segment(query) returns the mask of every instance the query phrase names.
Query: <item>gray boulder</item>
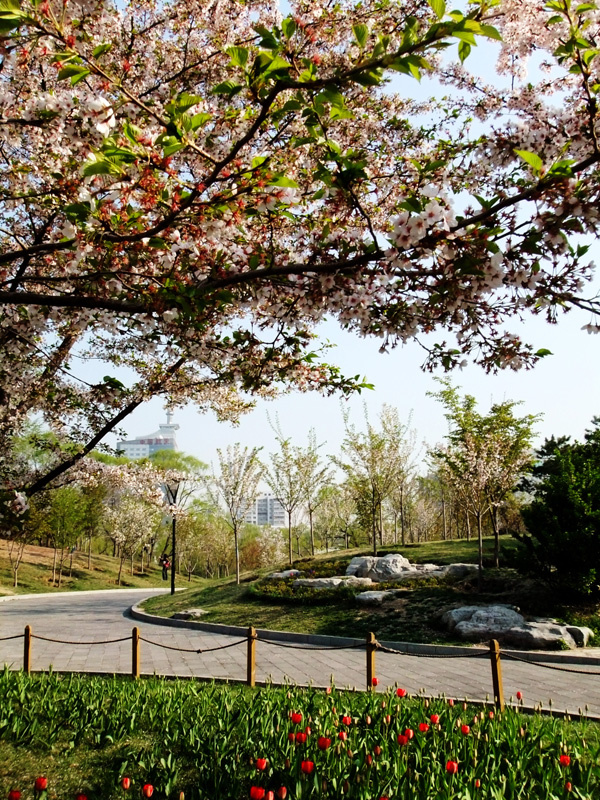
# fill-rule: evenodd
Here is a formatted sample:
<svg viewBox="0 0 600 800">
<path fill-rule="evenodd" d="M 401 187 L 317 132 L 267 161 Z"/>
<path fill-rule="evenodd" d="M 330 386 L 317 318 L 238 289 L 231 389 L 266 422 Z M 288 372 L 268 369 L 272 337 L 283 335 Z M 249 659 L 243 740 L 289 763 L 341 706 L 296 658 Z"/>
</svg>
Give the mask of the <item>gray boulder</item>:
<svg viewBox="0 0 600 800">
<path fill-rule="evenodd" d="M 311 579 L 307 578 L 303 578 L 295 580 L 292 585 L 293 588 L 306 587 L 317 589 L 323 589 L 334 588 L 340 585 L 344 580 L 340 577 L 330 577 L 328 578 L 315 578 Z"/>
<path fill-rule="evenodd" d="M 503 605 L 467 606 L 450 610 L 444 613 L 441 618 L 442 624 L 465 640 L 475 642 L 497 639 L 502 645 L 530 649 L 558 649 L 565 646 L 572 649 L 578 646 L 585 646 L 589 640 L 591 631 L 587 629 L 562 625 L 553 620 L 536 619 L 528 622 L 514 607 Z"/>
<path fill-rule="evenodd" d="M 383 601 L 394 596 L 394 592 L 390 591 L 367 591 L 356 595 L 355 599 L 359 605 L 372 606 L 377 606 L 382 605 Z"/>
<path fill-rule="evenodd" d="M 457 563 L 449 565 L 444 568 L 446 575 L 453 578 L 461 579 L 477 572 L 478 568 L 477 564 L 471 564 Z"/>
<path fill-rule="evenodd" d="M 346 576 L 367 577 L 377 582 L 385 581 L 393 579 L 402 573 L 407 570 L 414 570 L 414 567 L 406 558 L 399 554 L 389 554 L 383 557 L 356 557 L 352 559 L 346 571 Z"/>
<path fill-rule="evenodd" d="M 303 574 L 300 570 L 295 569 L 283 570 L 285 571 L 277 572 L 273 573 L 268 576 L 271 579 L 285 579 L 293 577 L 298 577 Z"/>
<path fill-rule="evenodd" d="M 342 580 L 344 584 L 354 587 L 365 587 L 373 585 L 373 581 L 369 578 L 363 578 L 352 575 L 350 576 L 342 576 Z"/>
<path fill-rule="evenodd" d="M 199 608 L 195 608 L 180 612 L 176 612 L 171 615 L 171 619 L 187 620 L 191 620 L 199 618 L 209 613 L 209 611 Z"/>
</svg>

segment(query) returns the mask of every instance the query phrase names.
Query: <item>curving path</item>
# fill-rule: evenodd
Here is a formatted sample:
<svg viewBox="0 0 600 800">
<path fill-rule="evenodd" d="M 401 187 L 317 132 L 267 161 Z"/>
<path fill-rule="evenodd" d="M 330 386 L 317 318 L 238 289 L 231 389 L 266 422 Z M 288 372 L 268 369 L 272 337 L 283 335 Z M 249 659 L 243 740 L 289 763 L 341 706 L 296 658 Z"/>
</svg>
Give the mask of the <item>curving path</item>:
<svg viewBox="0 0 600 800">
<path fill-rule="evenodd" d="M 239 637 L 131 621 L 128 615 L 129 608 L 152 594 L 162 591 L 145 589 L 25 596 L 0 602 L 0 639 L 22 633 L 26 624 L 31 625 L 34 635 L 82 643 L 130 636 L 135 623 L 143 638 L 165 645 L 193 649 L 207 649 L 239 641 Z M 443 693 L 449 696 L 483 700 L 492 692 L 489 659 L 416 657 L 376 653 L 376 671 L 381 689 L 397 683 L 413 694 L 422 689 L 427 696 Z M 256 681 L 288 682 L 326 686 L 332 675 L 336 685 L 365 688 L 365 653 L 361 650 L 338 650 L 298 649 L 258 642 L 256 648 Z M 573 664 L 564 667 L 582 672 L 569 674 L 555 670 L 504 659 L 502 665 L 506 698 L 522 690 L 527 705 L 543 704 L 546 708 L 551 697 L 555 709 L 577 713 L 578 709 L 588 707 L 589 715 L 600 718 L 600 666 Z M 246 680 L 246 644 L 206 653 L 182 653 L 141 641 L 141 673 Z M 131 643 L 62 645 L 34 638 L 32 648 L 32 670 L 46 670 L 52 665 L 56 670 L 108 673 L 128 673 L 131 668 Z M 0 641 L 0 663 L 16 669 L 22 667 L 23 639 Z"/>
</svg>

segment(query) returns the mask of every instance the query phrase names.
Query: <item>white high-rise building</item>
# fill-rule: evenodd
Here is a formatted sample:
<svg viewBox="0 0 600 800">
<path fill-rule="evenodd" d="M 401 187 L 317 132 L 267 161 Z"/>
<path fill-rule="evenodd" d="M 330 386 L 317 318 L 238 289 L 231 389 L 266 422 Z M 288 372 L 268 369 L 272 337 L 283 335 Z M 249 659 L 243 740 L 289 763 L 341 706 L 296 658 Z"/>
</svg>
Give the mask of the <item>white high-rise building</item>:
<svg viewBox="0 0 600 800">
<path fill-rule="evenodd" d="M 159 425 L 159 430 L 132 440 L 118 442 L 117 447 L 121 454 L 130 459 L 137 459 L 147 457 L 160 450 L 168 449 L 171 450 L 178 450 L 175 434 L 180 426 L 172 423 L 172 414 L 169 410 L 167 413 L 167 423 Z"/>
<path fill-rule="evenodd" d="M 287 515 L 281 501 L 272 494 L 263 494 L 258 497 L 245 516 L 245 521 L 251 524 L 260 525 L 270 525 L 274 527 L 287 527 Z"/>
</svg>

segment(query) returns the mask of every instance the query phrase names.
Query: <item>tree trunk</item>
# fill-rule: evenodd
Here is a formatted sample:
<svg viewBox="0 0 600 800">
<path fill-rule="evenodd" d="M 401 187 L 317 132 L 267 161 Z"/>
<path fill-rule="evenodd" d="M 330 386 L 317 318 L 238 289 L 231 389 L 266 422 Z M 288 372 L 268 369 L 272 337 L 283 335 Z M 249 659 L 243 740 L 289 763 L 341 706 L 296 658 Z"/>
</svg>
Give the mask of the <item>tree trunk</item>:
<svg viewBox="0 0 600 800">
<path fill-rule="evenodd" d="M 401 539 L 403 548 L 406 544 L 405 533 L 405 522 L 404 499 L 404 491 L 402 485 L 400 488 L 400 511 L 401 533 Z"/>
<path fill-rule="evenodd" d="M 18 564 L 17 566 L 13 568 L 13 587 L 17 589 L 18 583 Z"/>
<path fill-rule="evenodd" d="M 87 566 L 88 570 L 91 570 L 91 551 L 92 539 L 92 535 L 90 534 L 88 538 L 88 561 Z"/>
<path fill-rule="evenodd" d="M 116 557 L 117 553 L 117 545 L 116 540 L 113 540 L 113 557 Z"/>
<path fill-rule="evenodd" d="M 494 566 L 499 569 L 499 533 L 498 514 L 498 510 L 495 506 L 492 508 L 490 508 L 490 515 L 493 529 L 494 537 Z"/>
<path fill-rule="evenodd" d="M 309 508 L 309 517 L 310 535 L 311 553 L 314 558 L 315 552 L 314 532 L 313 527 L 313 513 L 312 508 Z"/>
<path fill-rule="evenodd" d="M 446 508 L 445 497 L 442 489 L 442 495 L 441 499 L 442 505 L 442 509 L 443 531 L 443 540 L 446 541 L 447 539 L 447 525 Z"/>
<path fill-rule="evenodd" d="M 69 578 L 73 577 L 72 576 L 73 558 L 73 553 L 70 554 L 69 574 Z"/>
<path fill-rule="evenodd" d="M 292 539 L 292 525 L 291 512 L 288 512 L 288 533 L 289 555 L 289 566 L 291 567 L 293 563 Z"/>
<path fill-rule="evenodd" d="M 130 558 L 130 573 L 132 577 L 134 574 L 134 554 L 132 551 Z"/>
<path fill-rule="evenodd" d="M 372 505 L 371 509 L 372 515 L 372 533 L 373 555 L 375 557 L 377 557 L 377 527 L 376 523 L 377 515 L 377 510 L 375 498 L 375 490 L 373 486 L 372 491 Z"/>
<path fill-rule="evenodd" d="M 142 547 L 141 552 L 141 554 L 140 571 L 143 576 L 144 572 L 144 550 Z"/>
<path fill-rule="evenodd" d="M 398 516 L 397 518 L 397 514 L 394 510 L 394 544 L 398 544 L 398 526 L 397 522 Z"/>
<path fill-rule="evenodd" d="M 121 586 L 121 578 L 122 570 L 124 559 L 124 555 L 122 554 L 120 558 L 119 565 L 119 570 L 117 580 L 117 585 Z"/>
<path fill-rule="evenodd" d="M 479 510 L 476 514 L 478 537 L 478 591 L 481 592 L 482 588 L 483 562 L 483 537 L 482 514 Z"/>
<path fill-rule="evenodd" d="M 467 541 L 469 542 L 471 539 L 471 527 L 469 511 L 467 509 L 466 514 L 466 529 Z"/>
<path fill-rule="evenodd" d="M 57 553 L 57 549 L 58 548 L 54 547 L 53 561 L 52 570 L 52 584 L 53 588 L 55 586 L 56 578 L 56 569 Z"/>
</svg>

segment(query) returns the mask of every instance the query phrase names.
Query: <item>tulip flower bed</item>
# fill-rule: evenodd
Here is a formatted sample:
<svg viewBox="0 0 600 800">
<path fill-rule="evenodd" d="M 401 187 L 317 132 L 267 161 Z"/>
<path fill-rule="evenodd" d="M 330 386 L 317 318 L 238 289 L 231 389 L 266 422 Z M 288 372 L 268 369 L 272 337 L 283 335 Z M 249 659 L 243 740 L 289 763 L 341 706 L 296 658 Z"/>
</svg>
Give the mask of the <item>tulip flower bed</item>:
<svg viewBox="0 0 600 800">
<path fill-rule="evenodd" d="M 133 681 L 124 678 L 62 677 L 55 674 L 30 676 L 6 671 L 0 677 L 0 795 L 15 800 L 126 800 L 146 797 L 197 800 L 328 800 L 372 800 L 408 798 L 426 800 L 552 800 L 569 797 L 589 800 L 600 797 L 600 731 L 595 723 L 576 723 L 509 710 L 501 714 L 487 708 L 440 699 L 411 698 L 402 690 L 371 694 L 289 687 L 251 690 L 246 687 L 153 679 Z"/>
</svg>

